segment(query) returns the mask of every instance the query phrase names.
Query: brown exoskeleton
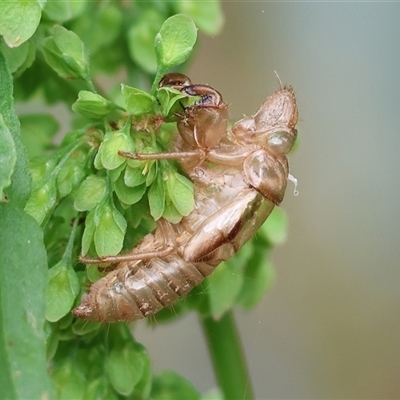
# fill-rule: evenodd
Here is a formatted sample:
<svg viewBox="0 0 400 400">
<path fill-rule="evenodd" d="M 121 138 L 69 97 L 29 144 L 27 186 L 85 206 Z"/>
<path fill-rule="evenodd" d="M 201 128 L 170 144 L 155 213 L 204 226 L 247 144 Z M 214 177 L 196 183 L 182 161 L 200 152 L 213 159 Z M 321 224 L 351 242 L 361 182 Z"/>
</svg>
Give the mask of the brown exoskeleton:
<svg viewBox="0 0 400 400">
<path fill-rule="evenodd" d="M 230 259 L 250 239 L 269 216 L 275 205 L 279 205 L 283 198 L 287 182 L 291 177 L 286 156 L 294 144 L 297 132 L 295 128 L 298 118 L 298 112 L 295 96 L 291 87 L 282 87 L 267 99 L 252 117 L 245 117 L 237 122 L 228 130 L 227 106 L 218 92 L 209 86 L 192 84 L 186 76 L 174 73 L 165 76 L 159 85 L 169 85 L 190 95 L 199 96 L 200 101 L 185 109 L 178 122 L 179 136 L 172 152 L 156 154 L 135 154 L 120 152 L 125 157 L 135 159 L 178 159 L 195 186 L 195 209 L 179 223 L 173 224 L 160 219 L 154 232 L 145 236 L 137 246 L 126 254 L 95 259 L 80 258 L 85 264 L 111 263 L 114 269 L 92 285 L 89 292 L 83 295 L 81 305 L 73 310 L 74 315 L 88 320 L 106 322 L 131 321 L 154 314 L 164 307 L 170 306 L 214 271 L 215 267 L 223 261 Z"/>
</svg>

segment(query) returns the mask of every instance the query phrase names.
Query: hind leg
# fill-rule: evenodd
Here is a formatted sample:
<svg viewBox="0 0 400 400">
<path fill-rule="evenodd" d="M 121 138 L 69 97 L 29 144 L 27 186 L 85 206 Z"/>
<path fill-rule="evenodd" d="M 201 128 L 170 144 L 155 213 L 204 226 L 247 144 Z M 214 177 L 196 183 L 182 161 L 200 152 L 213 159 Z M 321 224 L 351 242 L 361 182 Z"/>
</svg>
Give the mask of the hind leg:
<svg viewBox="0 0 400 400">
<path fill-rule="evenodd" d="M 164 219 L 160 219 L 157 225 L 154 235 L 153 234 L 147 235 L 138 245 L 126 254 L 110 256 L 104 256 L 96 258 L 88 258 L 84 256 L 80 256 L 79 259 L 82 263 L 87 264 L 116 263 L 133 261 L 138 260 L 146 260 L 158 257 L 161 258 L 168 255 L 176 249 L 176 242 L 175 233 L 170 223 Z M 153 238 L 148 238 L 151 235 Z"/>
</svg>

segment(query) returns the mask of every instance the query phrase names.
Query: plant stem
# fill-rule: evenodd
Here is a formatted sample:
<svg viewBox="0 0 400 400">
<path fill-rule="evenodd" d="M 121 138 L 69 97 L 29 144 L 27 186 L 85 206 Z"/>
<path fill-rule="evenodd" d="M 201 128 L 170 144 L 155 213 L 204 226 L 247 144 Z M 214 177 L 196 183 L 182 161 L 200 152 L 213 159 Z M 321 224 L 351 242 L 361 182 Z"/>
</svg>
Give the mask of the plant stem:
<svg viewBox="0 0 400 400">
<path fill-rule="evenodd" d="M 209 349 L 217 381 L 225 399 L 226 400 L 253 400 L 254 396 L 240 339 L 236 326 L 232 311 L 228 311 L 218 322 L 210 317 L 201 317 L 201 321 L 203 329 Z"/>
</svg>

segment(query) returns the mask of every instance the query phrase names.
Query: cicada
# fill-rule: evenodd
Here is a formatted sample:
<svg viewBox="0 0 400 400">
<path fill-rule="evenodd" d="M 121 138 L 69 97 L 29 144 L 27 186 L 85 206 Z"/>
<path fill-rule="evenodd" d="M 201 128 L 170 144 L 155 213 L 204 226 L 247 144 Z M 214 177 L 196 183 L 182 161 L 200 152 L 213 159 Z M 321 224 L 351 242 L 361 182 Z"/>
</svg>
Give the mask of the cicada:
<svg viewBox="0 0 400 400">
<path fill-rule="evenodd" d="M 142 160 L 177 159 L 194 184 L 195 192 L 195 209 L 175 225 L 161 218 L 154 231 L 143 238 L 139 244 L 125 254 L 95 259 L 81 258 L 85 264 L 108 263 L 113 270 L 91 286 L 89 292 L 83 295 L 80 305 L 73 310 L 75 316 L 92 321 L 109 322 L 137 320 L 154 314 L 163 308 L 170 306 L 209 276 L 220 263 L 233 257 L 254 235 L 270 214 L 274 207 L 282 201 L 290 174 L 286 154 L 291 150 L 297 135 L 295 127 L 298 120 L 298 110 L 293 89 L 289 86 L 283 86 L 264 101 L 258 111 L 253 116 L 241 118 L 228 129 L 228 116 L 227 105 L 218 91 L 207 85 L 194 84 L 185 75 L 174 73 L 163 76 L 160 86 L 171 86 L 190 96 L 197 96 L 199 100 L 178 114 L 177 129 L 179 133 L 171 152 L 151 154 L 136 154 L 119 152 L 123 157 Z"/>
</svg>

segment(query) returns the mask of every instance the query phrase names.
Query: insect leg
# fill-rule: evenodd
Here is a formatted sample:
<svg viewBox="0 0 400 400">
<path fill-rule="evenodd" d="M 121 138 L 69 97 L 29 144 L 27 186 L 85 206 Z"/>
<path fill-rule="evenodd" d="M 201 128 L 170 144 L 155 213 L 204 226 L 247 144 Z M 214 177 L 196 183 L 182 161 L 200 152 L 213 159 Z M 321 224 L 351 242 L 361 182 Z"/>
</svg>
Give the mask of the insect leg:
<svg viewBox="0 0 400 400">
<path fill-rule="evenodd" d="M 141 153 L 134 153 L 122 151 L 118 151 L 118 154 L 123 157 L 130 159 L 139 160 L 148 160 L 171 159 L 184 159 L 197 158 L 201 159 L 205 158 L 205 152 L 201 149 L 193 151 L 181 152 L 176 152 L 154 153 L 147 154 Z"/>
<path fill-rule="evenodd" d="M 84 256 L 80 256 L 79 259 L 82 263 L 87 264 L 114 263 L 125 262 L 150 259 L 158 257 L 159 258 L 165 257 L 174 251 L 176 247 L 175 233 L 172 228 L 169 222 L 163 219 L 160 219 L 155 232 L 155 237 L 151 234 L 147 235 L 139 245 L 129 252 L 123 255 L 105 256 L 97 258 L 88 258 Z M 149 244 L 149 240 L 145 241 L 149 236 L 153 236 L 153 240 L 150 241 L 153 247 L 157 246 L 156 242 L 161 243 L 161 248 L 147 251 Z"/>
</svg>

